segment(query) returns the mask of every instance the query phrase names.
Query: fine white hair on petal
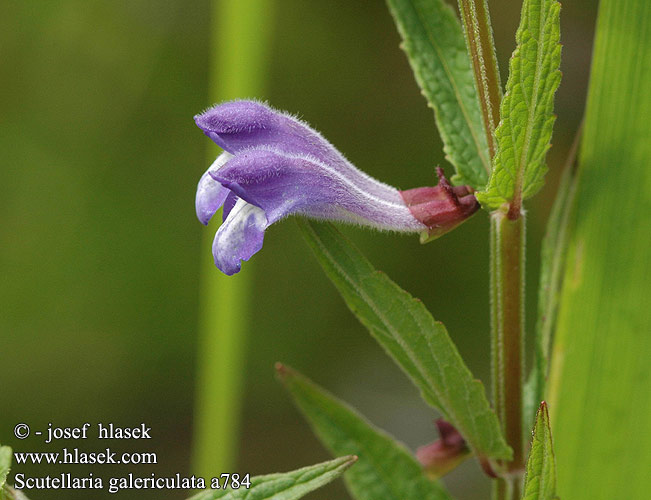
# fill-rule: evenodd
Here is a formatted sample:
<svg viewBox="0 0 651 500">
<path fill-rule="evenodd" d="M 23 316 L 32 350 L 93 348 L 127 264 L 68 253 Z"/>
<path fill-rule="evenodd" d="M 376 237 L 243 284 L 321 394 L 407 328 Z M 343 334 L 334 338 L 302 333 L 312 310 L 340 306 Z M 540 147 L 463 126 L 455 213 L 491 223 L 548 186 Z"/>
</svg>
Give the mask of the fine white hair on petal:
<svg viewBox="0 0 651 500">
<path fill-rule="evenodd" d="M 299 154 L 287 153 L 273 146 L 261 146 L 245 150 L 223 172 L 223 178 L 215 176 L 221 180 L 229 180 L 247 187 L 243 189 L 251 194 L 258 187 L 273 184 L 273 178 L 281 175 L 280 167 L 272 168 L 256 169 L 255 179 L 237 175 L 239 163 L 245 153 L 250 155 L 246 162 L 250 164 L 263 153 L 272 153 L 260 166 L 269 167 L 282 160 L 289 162 L 287 170 L 302 170 L 305 175 L 301 178 L 295 177 L 296 188 L 300 188 L 298 195 L 284 195 L 285 203 L 280 203 L 284 199 L 279 197 L 270 205 L 269 195 L 261 193 L 256 203 L 267 210 L 267 217 L 270 224 L 292 213 L 301 213 L 312 217 L 358 223 L 375 228 L 405 232 L 419 232 L 425 230 L 426 226 L 414 217 L 396 188 L 376 181 L 375 185 L 370 184 L 365 177 L 346 175 L 350 172 L 337 169 L 315 157 L 308 154 Z M 328 179 L 331 184 L 326 188 L 319 188 L 312 184 L 315 173 Z M 311 193 L 310 201 L 293 208 L 291 201 L 297 198 L 303 198 L 303 193 Z M 383 190 L 380 194 L 371 187 L 382 184 Z M 241 197 L 246 198 L 246 194 L 238 193 Z"/>
<path fill-rule="evenodd" d="M 208 170 L 208 171 L 212 172 L 216 172 L 226 164 L 234 156 L 230 153 L 224 151 L 219 155 L 211 165 Z"/>
</svg>

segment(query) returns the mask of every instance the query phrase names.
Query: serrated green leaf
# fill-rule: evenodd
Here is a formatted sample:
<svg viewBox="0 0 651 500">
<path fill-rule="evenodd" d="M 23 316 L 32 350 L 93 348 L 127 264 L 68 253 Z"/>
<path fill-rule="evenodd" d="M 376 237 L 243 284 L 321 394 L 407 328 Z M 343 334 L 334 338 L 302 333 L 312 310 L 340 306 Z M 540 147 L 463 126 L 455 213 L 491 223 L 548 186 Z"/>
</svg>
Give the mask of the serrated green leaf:
<svg viewBox="0 0 651 500">
<path fill-rule="evenodd" d="M 486 190 L 476 195 L 485 208 L 493 210 L 513 201 L 517 204 L 533 195 L 542 187 L 546 170 L 545 157 L 549 148 L 555 117 L 553 113 L 554 95 L 561 78 L 559 67 L 561 54 L 560 37 L 560 4 L 555 0 L 525 0 L 522 9 L 521 22 L 516 34 L 517 45 L 510 62 L 510 72 L 505 94 L 500 107 L 501 120 L 496 132 L 498 151 L 494 160 L 494 166 Z"/>
<path fill-rule="evenodd" d="M 336 479 L 358 459 L 354 456 L 344 456 L 330 461 L 306 467 L 290 472 L 257 476 L 251 479 L 251 487 L 247 489 L 243 486 L 238 489 L 229 488 L 225 489 L 206 490 L 192 497 L 188 500 L 282 500 L 295 500 L 301 498 L 310 492 Z"/>
<path fill-rule="evenodd" d="M 464 363 L 443 325 L 435 321 L 424 305 L 399 287 L 384 274 L 375 270 L 368 260 L 338 231 L 330 224 L 321 224 L 304 220 L 300 224 L 307 241 L 328 276 L 338 289 L 350 309 L 369 330 L 372 335 L 419 388 L 424 399 L 443 414 L 444 418 L 453 424 L 465 438 L 473 452 L 481 457 L 494 458 L 510 458 L 511 452 L 502 435 L 497 418 L 486 398 L 484 388 L 480 381 L 476 380 Z"/>
<path fill-rule="evenodd" d="M 556 498 L 556 473 L 549 417 L 546 403 L 542 402 L 538 411 L 534 428 L 532 445 L 527 464 L 523 500 L 554 500 Z"/>
<path fill-rule="evenodd" d="M 404 42 L 403 46 L 417 81 L 430 106 L 434 109 L 436 122 L 442 138 L 447 159 L 454 167 L 457 174 L 452 180 L 456 183 L 469 185 L 476 189 L 482 189 L 486 184 L 490 167 L 490 161 L 473 74 L 461 26 L 452 8 L 442 0 L 388 0 L 388 4 Z"/>
<path fill-rule="evenodd" d="M 352 496 L 358 500 L 442 500 L 450 498 L 438 483 L 426 478 L 420 465 L 406 448 L 384 432 L 375 427 L 353 409 L 295 371 L 283 365 L 278 365 L 277 370 L 280 378 L 321 441 L 334 454 L 353 454 L 359 457 L 357 465 L 346 473 L 344 478 Z"/>
<path fill-rule="evenodd" d="M 7 446 L 0 446 L 0 491 L 6 483 L 7 476 L 9 472 L 11 466 L 12 458 L 12 449 Z"/>
<path fill-rule="evenodd" d="M 548 375 L 552 338 L 555 327 L 567 253 L 568 243 L 575 206 L 576 192 L 579 178 L 576 166 L 576 153 L 580 136 L 579 132 L 570 153 L 570 160 L 563 171 L 542 244 L 541 255 L 541 269 L 538 299 L 538 315 L 535 336 L 535 346 L 533 367 L 525 388 L 525 426 L 529 427 L 533 421 L 536 409 L 545 396 L 546 383 Z"/>
</svg>

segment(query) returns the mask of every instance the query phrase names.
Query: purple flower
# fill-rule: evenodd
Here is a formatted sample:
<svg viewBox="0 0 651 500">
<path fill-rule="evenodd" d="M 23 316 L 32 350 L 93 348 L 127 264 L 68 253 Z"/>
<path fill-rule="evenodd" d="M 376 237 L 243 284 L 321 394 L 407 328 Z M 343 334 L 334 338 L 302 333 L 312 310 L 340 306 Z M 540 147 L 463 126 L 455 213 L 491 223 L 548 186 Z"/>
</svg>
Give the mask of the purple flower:
<svg viewBox="0 0 651 500">
<path fill-rule="evenodd" d="M 421 233 L 426 240 L 438 237 L 453 228 L 475 212 L 479 205 L 467 187 L 451 187 L 439 169 L 439 184 L 435 187 L 401 191 L 375 180 L 357 169 L 336 149 L 316 131 L 294 117 L 255 101 L 233 101 L 218 105 L 195 117 L 196 124 L 224 150 L 199 181 L 196 198 L 197 217 L 205 225 L 223 204 L 223 222 L 216 234 L 213 246 L 215 265 L 227 275 L 237 274 L 241 267 L 241 260 L 247 260 L 262 248 L 265 229 L 275 222 L 291 214 L 299 214 L 314 218 L 341 221 L 394 231 Z"/>
</svg>

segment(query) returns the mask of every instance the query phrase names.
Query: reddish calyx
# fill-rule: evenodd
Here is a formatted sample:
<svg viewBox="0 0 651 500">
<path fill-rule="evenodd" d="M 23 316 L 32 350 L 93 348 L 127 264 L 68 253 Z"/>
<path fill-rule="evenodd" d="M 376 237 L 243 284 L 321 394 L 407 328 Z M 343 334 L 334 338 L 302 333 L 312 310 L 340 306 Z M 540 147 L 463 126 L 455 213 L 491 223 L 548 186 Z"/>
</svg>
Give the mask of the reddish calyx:
<svg viewBox="0 0 651 500">
<path fill-rule="evenodd" d="M 430 444 L 419 448 L 416 453 L 417 458 L 423 466 L 428 476 L 434 479 L 441 477 L 451 470 L 455 468 L 465 459 L 470 456 L 470 452 L 464 439 L 454 426 L 441 418 L 435 422 L 439 432 L 440 438 L 436 441 Z"/>
<path fill-rule="evenodd" d="M 476 212 L 480 206 L 469 186 L 460 186 L 452 187 L 446 179 L 442 168 L 437 167 L 436 171 L 439 181 L 438 186 L 416 188 L 399 192 L 414 217 L 427 227 L 427 231 L 421 235 L 421 243 L 435 239 L 452 230 Z"/>
</svg>

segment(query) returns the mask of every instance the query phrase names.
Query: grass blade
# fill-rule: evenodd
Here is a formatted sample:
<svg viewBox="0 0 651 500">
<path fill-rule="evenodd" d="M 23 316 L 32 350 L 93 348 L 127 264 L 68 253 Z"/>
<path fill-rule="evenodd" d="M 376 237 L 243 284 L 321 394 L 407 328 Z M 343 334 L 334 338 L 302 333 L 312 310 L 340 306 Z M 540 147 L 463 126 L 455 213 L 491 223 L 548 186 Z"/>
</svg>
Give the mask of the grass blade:
<svg viewBox="0 0 651 500">
<path fill-rule="evenodd" d="M 600 2 L 584 132 L 579 160 L 580 180 L 576 196 L 576 212 L 569 244 L 554 342 L 548 391 L 558 470 L 558 494 L 563 499 L 647 499 L 651 488 L 651 476 L 648 472 L 651 461 L 651 373 L 649 362 L 651 347 L 651 308 L 648 303 L 651 292 L 651 232 L 648 227 L 648 215 L 651 211 L 651 131 L 648 118 L 651 114 L 651 3 L 646 0 L 604 0 Z"/>
</svg>

